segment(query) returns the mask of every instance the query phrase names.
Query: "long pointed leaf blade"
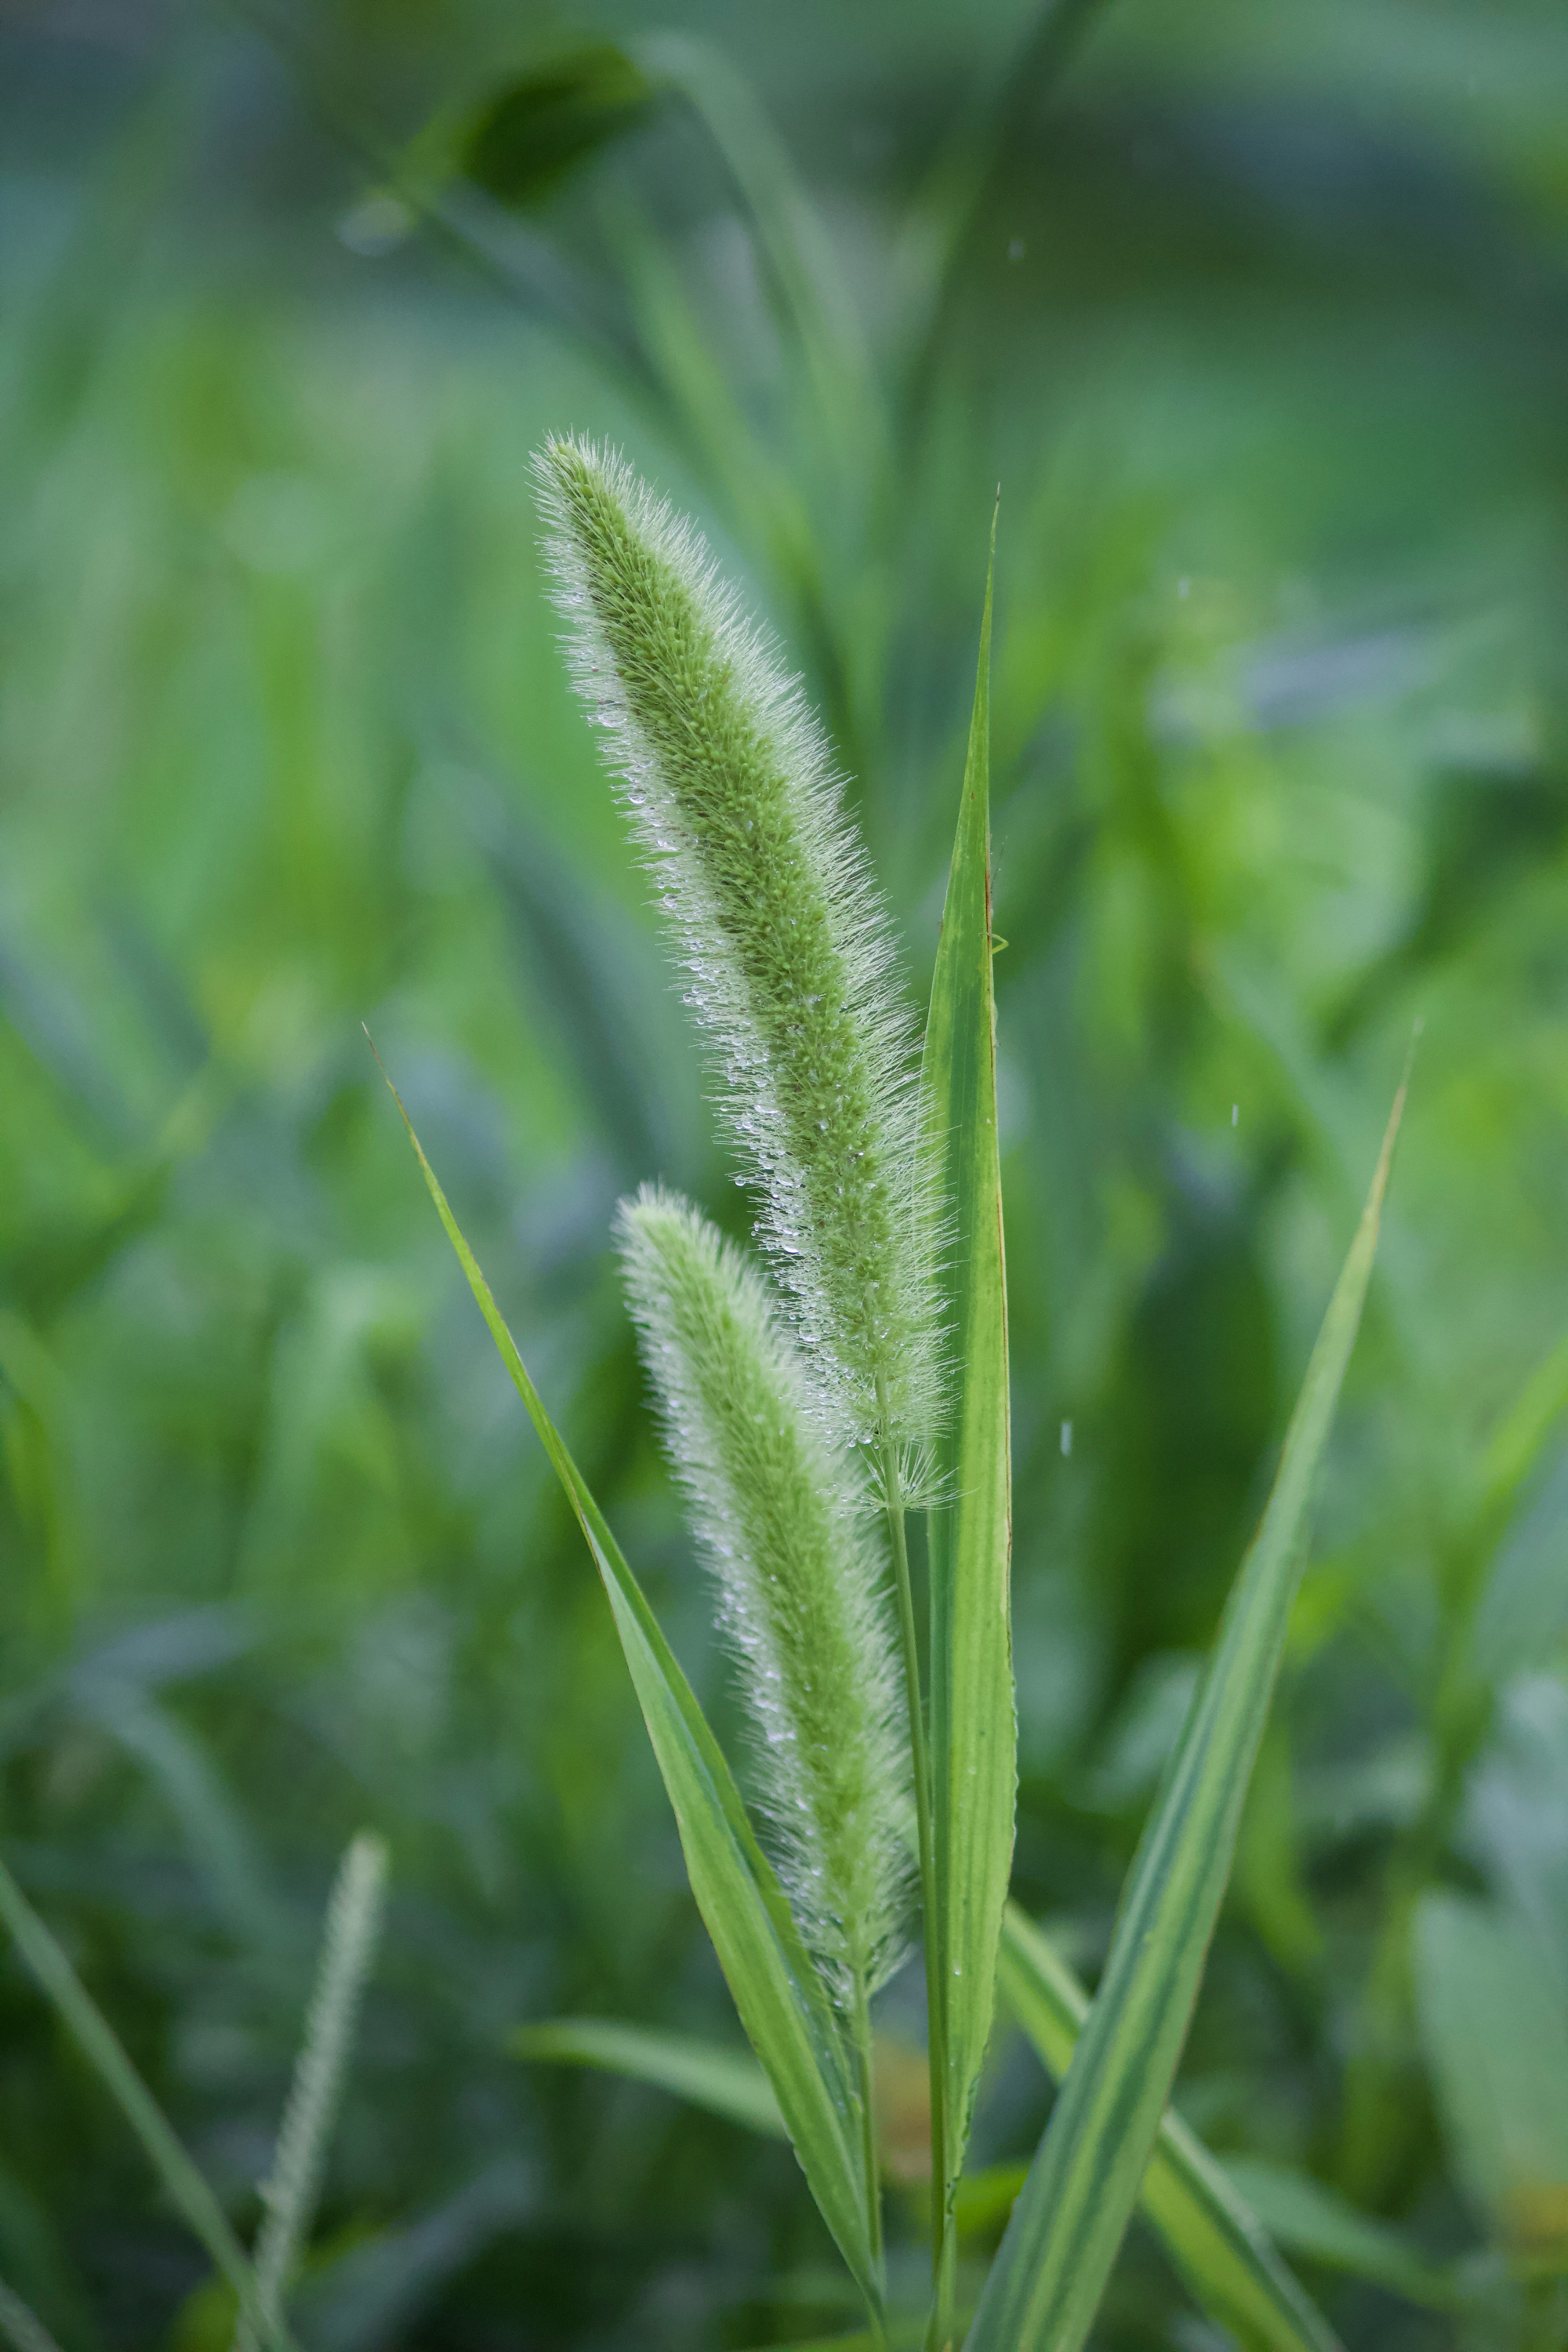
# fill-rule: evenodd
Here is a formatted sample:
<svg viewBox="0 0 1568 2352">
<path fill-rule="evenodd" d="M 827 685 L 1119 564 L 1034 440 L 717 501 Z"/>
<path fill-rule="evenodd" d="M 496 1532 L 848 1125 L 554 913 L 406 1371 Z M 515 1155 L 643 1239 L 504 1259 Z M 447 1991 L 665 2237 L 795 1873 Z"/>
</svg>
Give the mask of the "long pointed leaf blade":
<svg viewBox="0 0 1568 2352">
<path fill-rule="evenodd" d="M 188 2155 L 110 2025 L 77 1974 L 66 1954 L 4 1864 L 0 1864 L 0 1917 L 35 1978 L 60 2014 L 142 2145 L 169 2197 L 237 2294 L 242 2312 L 263 2341 L 283 2352 L 296 2352 L 282 2323 L 263 2312 L 253 2271 L 211 2189 Z"/>
<path fill-rule="evenodd" d="M 800 1938 L 775 1874 L 755 1838 L 730 1769 L 631 1570 L 543 1405 L 395 1088 L 391 1087 L 437 1210 L 494 1340 L 578 1519 L 603 1582 L 658 1762 L 674 1810 L 692 1891 L 750 2041 L 769 2076 L 791 2140 L 816 2200 L 858 2284 L 875 2309 L 880 2309 L 881 2285 L 871 2245 L 859 2161 L 860 2123 L 839 2033 L 824 1989 Z"/>
<path fill-rule="evenodd" d="M 1167 2107 L 1142 2188 L 1142 2206 L 1199 2305 L 1252 2352 L 1342 2352 L 1338 2338 L 1277 2252 L 1260 2221 L 1201 2141 Z M 1014 1903 L 1009 1905 L 1005 1923 L 999 1983 L 1000 1995 L 1055 2080 L 1063 2079 L 1091 2005 L 1089 1995 L 1044 1935 Z"/>
<path fill-rule="evenodd" d="M 764 2072 L 751 2055 L 690 2036 L 611 2020 L 567 2017 L 518 2028 L 508 2040 L 511 2054 L 534 2063 L 566 2063 L 608 2072 L 652 2085 L 766 2137 L 787 2137 L 783 2116 Z"/>
<path fill-rule="evenodd" d="M 952 1411 L 942 1464 L 952 1502 L 931 1514 L 931 1713 L 940 1980 L 945 1993 L 947 2076 L 945 2148 L 948 2200 L 962 2170 L 973 2105 L 993 2020 L 997 1955 L 1011 1867 L 1016 1779 L 1016 1725 L 1009 1612 L 1011 1514 L 1007 1328 L 996 1107 L 989 847 L 989 692 L 994 523 L 968 752 L 922 1060 L 922 1087 L 942 1201 L 952 1229 L 946 1303 L 955 1370 Z"/>
<path fill-rule="evenodd" d="M 1135 1857 L 1102 1982 L 976 2313 L 969 2352 L 1080 2352 L 1138 2194 L 1174 2075 L 1229 1871 L 1246 1790 L 1264 1727 L 1301 1568 L 1301 1541 L 1310 1494 L 1358 1328 L 1375 1252 L 1382 1202 L 1405 1096 L 1399 1088 L 1365 1208 L 1312 1354 L 1264 1517 L 1228 1600 L 1218 1640 L 1156 1809 Z"/>
</svg>

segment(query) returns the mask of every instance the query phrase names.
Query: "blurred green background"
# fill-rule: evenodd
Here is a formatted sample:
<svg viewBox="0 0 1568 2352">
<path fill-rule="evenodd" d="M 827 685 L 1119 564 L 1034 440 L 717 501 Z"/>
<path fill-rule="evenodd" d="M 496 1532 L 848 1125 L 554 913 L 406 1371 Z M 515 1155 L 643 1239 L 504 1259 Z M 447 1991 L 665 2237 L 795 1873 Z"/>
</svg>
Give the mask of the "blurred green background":
<svg viewBox="0 0 1568 2352">
<path fill-rule="evenodd" d="M 391 1916 L 299 2316 L 310 2352 L 760 2347 L 855 2325 L 790 2157 L 652 2092 L 508 2057 L 519 2021 L 580 2011 L 736 2036 L 595 1576 L 451 1261 L 360 1027 L 371 1026 L 552 1405 L 723 1729 L 735 1731 L 707 1601 L 655 1449 L 606 1244 L 616 1195 L 659 1174 L 742 1227 L 676 985 L 562 666 L 540 577 L 527 459 L 547 429 L 608 433 L 706 529 L 826 711 L 908 948 L 910 990 L 928 981 L 968 713 L 988 521 L 1000 480 L 994 834 L 1016 1459 L 1016 1625 L 1023 1727 L 1016 1889 L 1092 1977 L 1139 1825 L 1247 1536 L 1407 1049 L 1425 1021 L 1380 1276 L 1341 1420 L 1289 1661 L 1181 2084 L 1181 2103 L 1291 2247 L 1353 2352 L 1568 2344 L 1568 18 L 1556 0 L 1152 0 L 551 8 L 506 0 L 333 0 L 286 7 L 15 0 L 0 20 L 0 1821 L 4 1849 L 247 2232 L 283 2096 L 335 1856 L 362 1823 L 391 1841 Z M 0 1964 L 0 2267 L 74 2352 L 226 2345 L 225 2306 L 97 2084 L 12 1958 Z M 1133 2231 L 1095 2339 L 1102 2347 L 1216 2347 L 1149 2239 Z M 1034 2060 L 999 2035 L 975 2159 L 1026 2157 L 1049 2104 Z M 898 1984 L 889 2034 L 919 2042 L 919 1991 Z"/>
</svg>

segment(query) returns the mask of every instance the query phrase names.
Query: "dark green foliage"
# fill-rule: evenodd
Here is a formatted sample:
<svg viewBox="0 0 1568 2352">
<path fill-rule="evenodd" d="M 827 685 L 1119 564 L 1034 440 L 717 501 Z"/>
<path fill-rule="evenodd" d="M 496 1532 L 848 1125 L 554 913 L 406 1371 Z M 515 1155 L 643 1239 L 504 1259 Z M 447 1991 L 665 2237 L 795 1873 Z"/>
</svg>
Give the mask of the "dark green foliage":
<svg viewBox="0 0 1568 2352">
<path fill-rule="evenodd" d="M 639 120 L 652 102 L 653 91 L 646 77 L 625 52 L 605 42 L 555 55 L 514 79 L 486 100 L 467 130 L 458 148 L 461 168 L 470 179 L 505 205 L 523 208 L 538 205 L 577 168 Z"/>
</svg>

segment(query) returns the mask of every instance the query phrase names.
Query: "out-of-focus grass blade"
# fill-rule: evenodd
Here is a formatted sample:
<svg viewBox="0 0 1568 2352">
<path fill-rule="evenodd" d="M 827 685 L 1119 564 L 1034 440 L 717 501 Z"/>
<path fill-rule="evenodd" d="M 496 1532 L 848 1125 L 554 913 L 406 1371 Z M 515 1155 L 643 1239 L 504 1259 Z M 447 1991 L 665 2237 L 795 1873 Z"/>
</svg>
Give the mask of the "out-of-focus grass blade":
<svg viewBox="0 0 1568 2352">
<path fill-rule="evenodd" d="M 1471 1620 L 1456 1666 L 1480 1701 L 1473 1716 L 1478 1741 L 1483 1735 L 1498 1693 L 1512 1674 L 1553 1648 L 1568 1613 L 1554 1536 L 1539 1544 L 1531 1540 L 1531 1522 L 1547 1497 L 1537 1496 L 1534 1512 L 1524 1496 L 1568 1409 L 1568 1341 L 1563 1341 L 1539 1364 L 1493 1432 L 1481 1464 L 1480 1498 L 1468 1534 Z"/>
<path fill-rule="evenodd" d="M 558 54 L 511 76 L 461 128 L 460 165 L 467 176 L 502 205 L 524 210 L 537 206 L 599 151 L 637 125 L 653 104 L 654 89 L 624 51 L 606 42 L 595 42 Z"/>
<path fill-rule="evenodd" d="M 146 1769 L 177 1819 L 196 1865 L 206 1877 L 237 1941 L 253 1950 L 277 1951 L 282 1931 L 282 1915 L 248 1827 L 201 1742 L 177 1717 L 129 1678 L 83 1676 L 79 1702 L 89 1718 L 100 1724 Z"/>
<path fill-rule="evenodd" d="M 795 625 L 805 636 L 820 636 L 823 622 L 822 552 L 815 540 L 803 484 L 776 446 L 757 433 L 711 345 L 710 333 L 665 239 L 651 230 L 644 209 L 626 196 L 604 205 L 605 228 L 616 239 L 622 281 L 636 320 L 639 341 L 667 393 L 668 405 L 702 470 L 714 481 L 735 517 L 741 536 L 765 551 L 773 576 L 795 607 Z"/>
<path fill-rule="evenodd" d="M 0 2339 L 15 2347 L 15 2352 L 60 2352 L 56 2340 L 27 2305 L 4 2281 L 0 2281 Z"/>
<path fill-rule="evenodd" d="M 690 2036 L 649 2029 L 623 2021 L 583 2018 L 554 2020 L 517 2029 L 508 2039 L 510 2053 L 527 2061 L 574 2064 L 609 2072 L 656 2086 L 756 2132 L 772 2137 L 787 2137 L 784 2119 L 765 2074 L 752 2056 Z"/>
<path fill-rule="evenodd" d="M 1337 2336 L 1279 2257 L 1260 2221 L 1222 2168 L 1194 2134 L 1167 2108 L 1142 2186 L 1142 2209 L 1199 2305 L 1251 2352 L 1341 2352 Z M 1048 1941 L 1016 1904 L 1009 1904 L 1005 1923 L 999 1976 L 1000 1995 L 1056 2081 L 1064 2077 L 1090 2006 L 1089 1997 Z"/>
<path fill-rule="evenodd" d="M 836 2021 L 771 1865 L 759 1846 L 725 1759 L 629 1567 L 527 1373 L 518 1349 L 400 1101 L 392 1088 L 439 1216 L 504 1362 L 576 1516 L 603 1581 L 662 1777 L 674 1809 L 692 1890 L 749 2038 L 772 2083 L 785 2126 L 817 2204 L 868 2302 L 879 2314 L 882 2284 L 873 2253 L 860 2166 L 858 2109 Z"/>
<path fill-rule="evenodd" d="M 715 46 L 695 35 L 665 31 L 648 36 L 636 45 L 637 58 L 652 80 L 679 89 L 708 131 L 745 202 L 764 262 L 777 288 L 784 323 L 804 358 L 819 408 L 819 428 L 837 443 L 848 479 L 881 451 L 881 418 L 857 307 L 838 270 L 835 250 L 770 121 L 745 81 Z"/>
<path fill-rule="evenodd" d="M 617 908 L 605 906 L 538 828 L 477 784 L 469 797 L 471 822 L 509 919 L 529 981 L 557 1031 L 560 1050 L 625 1177 L 650 1165 L 668 1166 L 682 1147 L 666 1107 L 669 1090 L 658 1038 L 650 1034 L 643 1008 L 663 1000 L 635 951 L 637 943 Z"/>
<path fill-rule="evenodd" d="M 1413 1955 L 1421 2031 L 1458 2176 L 1490 2221 L 1494 2234 L 1519 2261 L 1568 2270 L 1568 2021 L 1563 2013 L 1559 1958 L 1531 1923 L 1499 1907 L 1444 1891 L 1426 1895 L 1416 1913 Z"/>
<path fill-rule="evenodd" d="M 1278 2243 L 1325 2266 L 1384 2288 L 1422 2307 L 1448 2310 L 1463 2300 L 1461 2285 L 1447 2272 L 1422 2258 L 1395 2229 L 1363 2213 L 1317 2179 L 1291 2168 L 1252 2158 L 1238 2158 L 1226 2164 L 1234 2185 Z"/>
<path fill-rule="evenodd" d="M 242 2311 L 263 2342 L 283 2352 L 298 2352 L 283 2326 L 267 2321 L 258 2300 L 254 2273 L 211 2189 L 196 2168 L 53 1935 L 28 1902 L 7 1868 L 0 1863 L 0 1916 L 26 1964 L 64 2020 L 143 2147 L 169 2196 L 237 2293 Z"/>
<path fill-rule="evenodd" d="M 1080 2352 L 1158 2136 L 1230 1867 L 1243 1801 L 1268 1712 L 1299 1579 L 1307 1508 L 1358 1328 L 1374 1256 L 1383 1197 L 1405 1094 L 1400 1086 L 1365 1208 L 1314 1349 L 1262 1522 L 1230 1594 L 1214 1655 L 1132 1867 L 1102 1981 L 977 2311 L 969 2352 Z"/>
<path fill-rule="evenodd" d="M 1486 1504 L 1495 1510 L 1506 1511 L 1535 1465 L 1545 1444 L 1568 1407 L 1568 1339 L 1559 1342 L 1530 1377 L 1512 1406 L 1505 1412 L 1493 1431 L 1483 1461 L 1483 1481 Z"/>
<path fill-rule="evenodd" d="M 297 2293 L 301 2326 L 312 2352 L 393 2352 L 414 2337 L 426 2313 L 446 2283 L 463 2272 L 504 2231 L 515 2229 L 539 2204 L 538 2184 L 530 2167 L 513 2154 L 494 2158 L 449 2196 L 409 2220 L 367 2237 L 350 2234 L 345 2251 L 311 2270 Z"/>
<path fill-rule="evenodd" d="M 942 1463 L 952 1501 L 931 1514 L 931 1708 L 933 1828 L 940 1918 L 935 1922 L 947 2058 L 944 2131 L 947 2203 L 962 2169 L 974 2095 L 991 2029 L 998 1946 L 1011 1867 L 1016 1768 L 1009 1608 L 1010 1487 L 1007 1331 L 996 1112 L 989 854 L 989 685 L 993 577 L 988 576 L 967 761 L 924 1045 L 922 1080 L 942 1207 L 951 1226 L 946 1318 L 951 1325 L 955 1388 Z"/>
</svg>

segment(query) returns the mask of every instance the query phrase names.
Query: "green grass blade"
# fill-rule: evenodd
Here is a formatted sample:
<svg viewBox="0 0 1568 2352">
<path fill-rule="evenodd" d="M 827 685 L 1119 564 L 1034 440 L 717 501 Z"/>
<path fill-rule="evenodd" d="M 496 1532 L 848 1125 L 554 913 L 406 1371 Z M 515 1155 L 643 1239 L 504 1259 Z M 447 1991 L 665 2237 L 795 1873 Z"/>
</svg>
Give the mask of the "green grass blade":
<svg viewBox="0 0 1568 2352">
<path fill-rule="evenodd" d="M 1357 1330 L 1375 1252 L 1381 1207 L 1405 1090 L 1399 1088 L 1364 1212 L 1313 1351 L 1262 1522 L 1228 1600 L 1214 1654 L 1133 1865 L 1101 1985 L 977 2311 L 969 2352 L 1080 2352 L 1137 2197 L 1170 2093 L 1229 1871 L 1246 1790 L 1264 1727 L 1299 1578 L 1307 1507 Z"/>
<path fill-rule="evenodd" d="M 752 2055 L 694 2037 L 609 2020 L 567 2018 L 518 2028 L 509 2038 L 508 2048 L 514 2056 L 535 2063 L 566 2063 L 605 2071 L 654 2085 L 763 2136 L 787 2137 L 784 2119 L 766 2075 Z"/>
<path fill-rule="evenodd" d="M 1568 2229 L 1563 2228 L 1562 2184 L 1568 2179 L 1568 2019 L 1563 2014 L 1559 1956 L 1532 1922 L 1492 1904 L 1444 1890 L 1426 1894 L 1415 1916 L 1413 1961 L 1421 2034 L 1455 2172 L 1491 2224 L 1492 2235 L 1519 2258 L 1551 2256 L 1568 2268 Z"/>
<path fill-rule="evenodd" d="M 0 1863 L 0 1917 L 29 1969 L 63 2019 L 143 2147 L 168 2195 L 236 2292 L 242 2311 L 262 2341 L 282 2352 L 296 2352 L 281 2324 L 267 2322 L 260 2307 L 254 2273 L 214 2193 L 188 2156 L 114 2033 L 47 1927 L 28 1902 L 7 1868 Z"/>
<path fill-rule="evenodd" d="M 858 308 L 837 266 L 836 250 L 770 120 L 746 82 L 718 47 L 700 36 L 664 30 L 636 43 L 636 55 L 655 81 L 664 80 L 682 92 L 704 126 L 740 192 L 754 229 L 761 256 L 776 287 L 789 339 L 803 356 L 818 409 L 818 431 L 835 442 L 847 478 L 853 480 L 883 448 L 882 419 Z"/>
<path fill-rule="evenodd" d="M 4 2281 L 0 2281 L 0 2341 L 11 2345 L 16 2352 L 60 2352 L 56 2340 L 24 2301 Z"/>
<path fill-rule="evenodd" d="M 948 2201 L 962 2169 L 973 2104 L 992 2023 L 998 1946 L 1011 1867 L 1016 1789 L 1016 1722 L 1009 1617 L 1010 1453 L 1006 1308 L 996 1114 L 989 854 L 989 678 L 993 580 L 988 572 L 976 685 L 961 807 L 926 1032 L 921 1076 L 942 1201 L 952 1229 L 945 1301 L 956 1377 L 942 1465 L 953 1501 L 931 1514 L 931 1728 L 939 1977 L 945 2019 L 944 2150 Z"/>
<path fill-rule="evenodd" d="M 1337 2336 L 1280 2258 L 1258 2218 L 1202 2142 L 1167 2108 L 1142 2184 L 1142 2207 L 1197 2303 L 1250 2352 L 1341 2352 Z M 1055 2080 L 1063 2079 L 1090 2007 L 1089 1997 L 1046 1937 L 1017 1906 L 1010 1903 L 1005 1922 L 999 1984 L 1000 1995 Z"/>
<path fill-rule="evenodd" d="M 775 1874 L 758 1843 L 727 1762 L 639 1587 L 528 1375 L 519 1351 L 394 1088 L 433 1201 L 501 1357 L 575 1513 L 602 1580 L 663 1780 L 674 1809 L 691 1887 L 749 2038 L 773 2084 L 786 2127 L 816 2202 L 858 2284 L 876 2312 L 881 2309 L 880 2269 L 874 2258 L 860 2158 L 861 2117 L 840 2034 L 824 1989 L 801 1941 Z"/>
<path fill-rule="evenodd" d="M 1464 2302 L 1460 2282 L 1449 2272 L 1426 2260 L 1393 2226 L 1364 2214 L 1321 2182 L 1289 2168 L 1250 2158 L 1237 2158 L 1226 2165 L 1234 2185 L 1277 2243 L 1316 2263 L 1387 2290 L 1420 2306 L 1436 2310 L 1452 2310 Z"/>
<path fill-rule="evenodd" d="M 1568 1410 L 1568 1339 L 1559 1342 L 1530 1377 L 1512 1406 L 1502 1415 L 1489 1442 L 1483 1464 L 1484 1506 L 1491 1511 L 1506 1512 L 1539 1459 L 1543 1445 Z"/>
</svg>

